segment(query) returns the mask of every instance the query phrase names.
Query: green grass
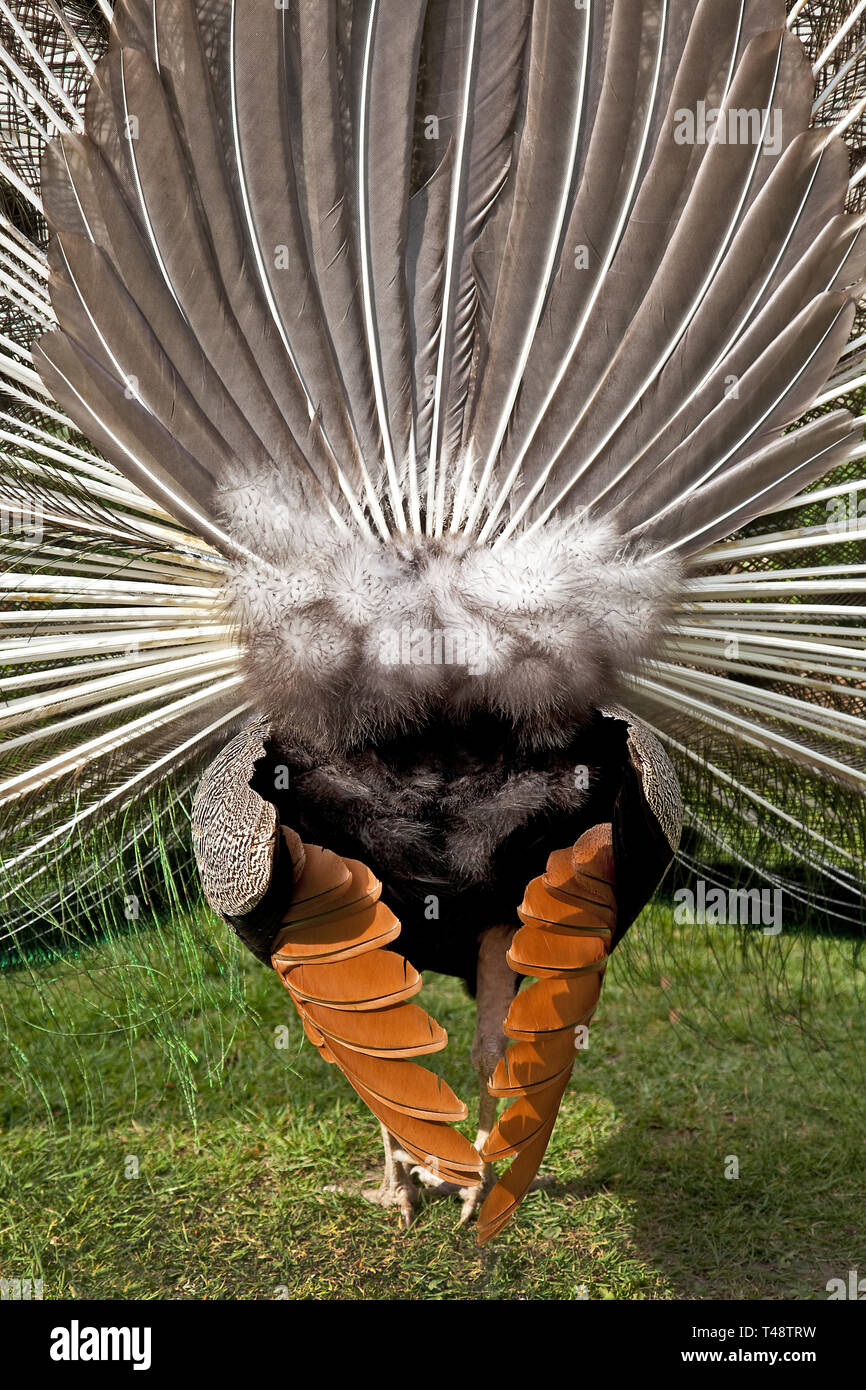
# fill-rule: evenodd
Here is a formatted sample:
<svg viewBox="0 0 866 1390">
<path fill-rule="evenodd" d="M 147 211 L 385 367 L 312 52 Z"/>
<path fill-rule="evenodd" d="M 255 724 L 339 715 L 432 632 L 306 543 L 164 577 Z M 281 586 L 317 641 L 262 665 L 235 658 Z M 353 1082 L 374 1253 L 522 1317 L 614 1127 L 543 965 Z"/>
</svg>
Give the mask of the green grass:
<svg viewBox="0 0 866 1390">
<path fill-rule="evenodd" d="M 114 961 L 139 960 L 146 939 L 176 991 L 174 1034 L 158 1020 L 125 1041 L 122 1018 L 111 1019 L 115 972 L 100 970 L 100 954 L 45 969 L 38 993 L 26 971 L 0 977 L 0 1076 L 0 1276 L 42 1278 L 47 1298 L 569 1299 L 574 1298 L 824 1298 L 827 1279 L 866 1267 L 866 1196 L 861 1054 L 866 1033 L 849 943 L 833 943 L 810 963 L 798 941 L 755 937 L 744 951 L 722 930 L 671 927 L 669 911 L 658 907 L 613 959 L 587 1053 L 580 1055 L 545 1165 L 555 1184 L 530 1196 L 511 1226 L 483 1252 L 457 1223 L 459 1207 L 452 1199 L 427 1202 L 410 1232 L 352 1190 L 379 1162 L 378 1127 L 335 1069 L 325 1066 L 309 1046 L 276 979 L 213 929 L 214 950 L 201 952 L 194 996 L 188 993 L 189 950 L 172 944 L 171 929 L 131 937 L 113 946 Z M 475 1081 L 468 1062 L 473 1010 L 456 981 L 429 975 L 422 1000 L 451 1034 L 442 1067 L 459 1093 L 469 1100 Z M 775 1014 L 793 1013 L 811 993 L 810 1019 L 822 1027 L 820 1045 L 801 1021 L 775 1018 L 764 1002 L 764 981 L 776 973 Z M 724 1177 L 729 1155 L 739 1160 L 739 1179 Z M 288 1025 L 288 1048 L 276 1047 L 280 1025 Z M 125 1175 L 129 1158 L 138 1158 L 139 1177 Z"/>
</svg>

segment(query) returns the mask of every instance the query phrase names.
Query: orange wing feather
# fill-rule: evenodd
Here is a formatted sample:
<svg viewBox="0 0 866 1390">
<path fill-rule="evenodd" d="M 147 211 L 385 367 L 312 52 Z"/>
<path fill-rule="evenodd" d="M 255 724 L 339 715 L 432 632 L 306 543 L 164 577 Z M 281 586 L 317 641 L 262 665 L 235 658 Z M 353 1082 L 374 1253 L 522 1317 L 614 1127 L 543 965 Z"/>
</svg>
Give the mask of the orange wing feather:
<svg viewBox="0 0 866 1390">
<path fill-rule="evenodd" d="M 526 1195 L 544 1156 L 575 1059 L 575 1028 L 588 1022 L 598 1002 L 616 917 L 612 825 L 602 824 L 584 833 L 571 850 L 557 851 L 548 860 L 546 873 L 529 884 L 518 914 L 525 925 L 515 934 L 507 958 L 517 973 L 536 977 L 538 981 L 516 995 L 504 1024 L 505 1034 L 515 1040 L 489 1081 L 490 1094 L 512 1099 L 487 1139 L 482 1156 L 487 1163 L 512 1158 L 511 1165 L 486 1198 L 478 1218 L 477 1244 L 484 1245 L 504 1227 Z"/>
<path fill-rule="evenodd" d="M 408 1058 L 437 1052 L 447 1045 L 447 1034 L 421 1007 L 406 1001 L 421 989 L 421 975 L 402 957 L 384 948 L 398 936 L 401 923 L 380 899 L 382 885 L 364 865 L 315 846 L 304 845 L 304 866 L 272 951 L 272 963 L 292 997 L 308 1037 L 326 1061 L 336 1064 L 361 1098 L 411 1156 L 461 1187 L 481 1181 L 482 1162 L 473 1145 L 452 1125 L 466 1118 L 467 1109 L 445 1082 Z"/>
</svg>

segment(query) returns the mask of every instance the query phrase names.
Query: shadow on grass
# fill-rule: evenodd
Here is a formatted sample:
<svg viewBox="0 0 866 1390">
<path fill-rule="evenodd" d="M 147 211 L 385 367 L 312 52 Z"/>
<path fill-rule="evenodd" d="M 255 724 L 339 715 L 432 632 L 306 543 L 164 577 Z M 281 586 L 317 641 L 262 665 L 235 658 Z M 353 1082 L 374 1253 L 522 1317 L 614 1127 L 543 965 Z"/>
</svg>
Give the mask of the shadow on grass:
<svg viewBox="0 0 866 1390">
<path fill-rule="evenodd" d="M 643 942 L 610 970 L 589 1051 L 579 1057 L 545 1165 L 555 1183 L 529 1197 L 501 1238 L 479 1253 L 452 1200 L 427 1201 L 408 1234 L 394 1216 L 366 1204 L 356 1189 L 380 1159 L 378 1127 L 339 1073 L 302 1042 L 300 1025 L 276 979 L 253 962 L 241 964 L 244 1008 L 215 975 L 208 1005 L 175 1021 L 190 1055 L 195 1125 L 164 1045 L 144 1031 L 130 1048 L 119 1035 L 90 1037 L 91 1005 L 77 1002 L 76 986 L 58 994 L 55 1017 L 78 1032 L 74 1057 L 57 1038 L 30 1049 L 39 1074 L 30 1077 L 21 1062 L 2 1109 L 5 1132 L 0 1138 L 0 1259 L 7 1270 L 44 1273 L 51 1297 L 273 1298 L 281 1288 L 291 1297 L 324 1299 L 823 1298 L 827 1279 L 866 1269 L 866 1195 L 863 1191 L 862 1016 L 838 1007 L 838 990 L 824 1000 L 834 1039 L 823 1051 L 793 1024 L 779 1032 L 762 1013 L 753 973 L 719 970 L 718 953 L 697 939 L 678 974 L 676 943 L 660 926 L 652 940 L 665 951 L 670 975 L 663 988 Z M 429 976 L 423 1002 L 449 1031 L 449 1051 L 430 1060 L 468 1101 L 476 1083 L 469 1059 L 474 1012 L 456 981 Z M 28 1045 L 27 992 L 5 1000 L 10 1047 Z M 712 1009 L 723 988 L 730 1029 L 718 1035 Z M 140 1159 L 140 1180 L 126 1179 L 127 1157 Z M 747 1030 L 738 1026 L 746 1003 L 753 1016 Z M 833 969 L 844 983 L 847 968 L 841 954 Z"/>
</svg>

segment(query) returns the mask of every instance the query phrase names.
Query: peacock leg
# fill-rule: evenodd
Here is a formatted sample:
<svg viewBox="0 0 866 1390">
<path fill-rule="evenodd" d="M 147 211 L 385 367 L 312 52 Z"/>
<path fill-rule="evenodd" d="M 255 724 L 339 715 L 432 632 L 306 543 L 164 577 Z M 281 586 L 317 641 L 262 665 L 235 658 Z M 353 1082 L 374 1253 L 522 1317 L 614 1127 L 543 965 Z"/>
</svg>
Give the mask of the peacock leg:
<svg viewBox="0 0 866 1390">
<path fill-rule="evenodd" d="M 480 1152 L 495 1123 L 498 1101 L 489 1094 L 488 1082 L 509 1044 L 502 1026 L 519 983 L 505 956 L 517 927 L 499 926 L 485 932 L 480 942 L 477 972 L 477 1017 L 471 1055 L 479 1086 L 479 1121 L 475 1147 Z M 460 1223 L 465 1224 L 475 1213 L 494 1180 L 492 1166 L 484 1165 L 481 1185 L 463 1186 L 445 1178 L 432 1166 L 415 1165 L 411 1173 L 429 1194 L 439 1196 L 458 1195 L 463 1201 Z"/>
<path fill-rule="evenodd" d="M 491 929 L 482 936 L 479 952 L 477 980 L 477 1017 L 471 1057 L 478 1078 L 480 1099 L 479 1110 L 479 1123 L 475 1146 L 480 1154 L 495 1124 L 498 1102 L 489 1092 L 488 1083 L 508 1047 L 508 1040 L 503 1030 L 503 1025 L 519 983 L 507 959 L 507 952 L 516 931 L 514 927 L 500 926 Z M 480 1186 L 461 1188 L 460 1195 L 463 1200 L 460 1222 L 464 1225 L 475 1214 L 494 1181 L 493 1166 L 485 1163 Z"/>
<path fill-rule="evenodd" d="M 398 1207 L 405 1226 L 411 1226 L 417 1209 L 420 1193 L 412 1175 L 412 1159 L 402 1148 L 384 1124 L 380 1123 L 385 1155 L 385 1162 L 382 1182 L 379 1188 L 364 1191 L 363 1195 L 369 1202 L 386 1208 Z"/>
</svg>

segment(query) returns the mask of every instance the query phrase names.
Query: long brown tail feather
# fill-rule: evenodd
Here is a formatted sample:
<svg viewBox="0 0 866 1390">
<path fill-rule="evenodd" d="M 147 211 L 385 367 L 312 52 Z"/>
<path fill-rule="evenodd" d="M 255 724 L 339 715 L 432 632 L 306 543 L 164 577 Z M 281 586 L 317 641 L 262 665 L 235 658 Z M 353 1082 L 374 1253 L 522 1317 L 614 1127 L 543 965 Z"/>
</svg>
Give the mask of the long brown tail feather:
<svg viewBox="0 0 866 1390">
<path fill-rule="evenodd" d="M 588 1021 L 595 1007 L 598 995 L 596 980 L 585 975 L 572 974 L 567 976 L 553 975 L 539 980 L 537 984 L 520 992 L 512 1004 L 504 1028 L 506 1035 L 515 1040 L 530 1039 L 567 1030 L 572 1035 L 575 1027 Z"/>
</svg>

